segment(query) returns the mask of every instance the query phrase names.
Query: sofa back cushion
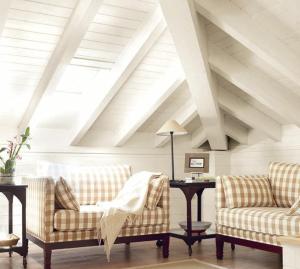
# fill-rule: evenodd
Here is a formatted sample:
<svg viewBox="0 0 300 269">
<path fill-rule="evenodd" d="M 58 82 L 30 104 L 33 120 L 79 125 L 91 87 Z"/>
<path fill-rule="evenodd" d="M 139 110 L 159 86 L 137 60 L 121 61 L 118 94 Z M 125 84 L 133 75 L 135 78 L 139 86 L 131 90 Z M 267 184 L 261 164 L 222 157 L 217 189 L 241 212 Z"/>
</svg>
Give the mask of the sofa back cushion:
<svg viewBox="0 0 300 269">
<path fill-rule="evenodd" d="M 129 165 L 94 166 L 93 167 L 85 166 L 80 166 L 59 164 L 43 162 L 38 163 L 38 174 L 51 176 L 55 178 L 64 177 L 72 189 L 80 205 L 93 205 L 100 201 L 109 201 L 115 198 L 117 194 L 121 189 L 132 173 Z"/>
<path fill-rule="evenodd" d="M 149 187 L 145 207 L 151 210 L 154 210 L 157 206 L 161 197 L 163 192 L 164 182 L 164 178 L 163 176 L 159 176 L 161 177 L 152 178 L 149 183 Z"/>
<path fill-rule="evenodd" d="M 64 209 L 66 209 L 78 211 L 80 207 L 75 195 L 74 194 L 72 189 L 66 181 L 61 176 L 60 179 L 56 182 L 55 187 L 55 201 L 57 208 Z"/>
<path fill-rule="evenodd" d="M 251 207 L 271 207 L 275 205 L 272 193 L 270 184 L 268 178 L 264 176 L 223 176 L 222 178 L 226 200 L 226 204 L 228 208 Z"/>
<path fill-rule="evenodd" d="M 300 164 L 293 164 L 274 162 L 269 164 L 269 178 L 271 186 L 275 201 L 278 207 L 290 207 L 293 205 L 300 195 Z"/>
</svg>

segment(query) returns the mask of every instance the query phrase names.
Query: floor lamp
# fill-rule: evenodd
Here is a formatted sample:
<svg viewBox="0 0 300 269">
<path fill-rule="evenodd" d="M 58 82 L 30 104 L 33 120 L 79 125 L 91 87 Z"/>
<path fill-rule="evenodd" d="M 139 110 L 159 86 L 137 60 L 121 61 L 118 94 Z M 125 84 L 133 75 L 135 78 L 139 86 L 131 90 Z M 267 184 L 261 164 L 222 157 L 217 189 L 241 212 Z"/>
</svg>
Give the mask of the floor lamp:
<svg viewBox="0 0 300 269">
<path fill-rule="evenodd" d="M 173 120 L 169 120 L 158 130 L 156 134 L 160 136 L 170 136 L 171 140 L 171 158 L 172 176 L 172 180 L 174 180 L 175 179 L 174 174 L 174 136 L 182 135 L 186 135 L 187 133 L 186 129 L 179 125 L 177 121 Z"/>
</svg>

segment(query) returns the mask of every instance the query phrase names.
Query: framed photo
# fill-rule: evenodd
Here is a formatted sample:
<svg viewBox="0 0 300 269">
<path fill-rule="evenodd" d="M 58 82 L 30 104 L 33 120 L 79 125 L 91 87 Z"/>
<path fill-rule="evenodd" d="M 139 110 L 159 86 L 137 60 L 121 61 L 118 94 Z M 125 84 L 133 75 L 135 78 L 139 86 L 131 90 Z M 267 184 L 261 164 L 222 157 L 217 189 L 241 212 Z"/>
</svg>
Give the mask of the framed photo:
<svg viewBox="0 0 300 269">
<path fill-rule="evenodd" d="M 197 158 L 191 157 L 189 160 L 189 168 L 204 168 L 205 159 L 203 158 Z"/>
<path fill-rule="evenodd" d="M 209 171 L 209 153 L 186 153 L 185 156 L 185 165 L 184 172 L 187 173 L 208 173 Z"/>
</svg>

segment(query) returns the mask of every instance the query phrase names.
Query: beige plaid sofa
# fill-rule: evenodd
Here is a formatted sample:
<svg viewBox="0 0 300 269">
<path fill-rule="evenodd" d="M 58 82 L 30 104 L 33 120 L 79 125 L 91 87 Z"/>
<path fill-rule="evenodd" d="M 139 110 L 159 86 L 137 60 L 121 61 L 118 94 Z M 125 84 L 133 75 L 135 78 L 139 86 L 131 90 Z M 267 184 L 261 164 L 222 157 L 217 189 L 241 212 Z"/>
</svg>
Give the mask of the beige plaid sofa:
<svg viewBox="0 0 300 269">
<path fill-rule="evenodd" d="M 24 178 L 23 182 L 28 185 L 27 200 L 27 235 L 29 239 L 44 249 L 44 268 L 51 268 L 51 254 L 53 249 L 69 248 L 98 245 L 96 230 L 98 220 L 100 216 L 96 209 L 96 202 L 101 201 L 110 201 L 115 197 L 131 174 L 131 167 L 127 165 L 119 165 L 96 168 L 92 168 L 80 169 L 74 172 L 68 172 L 67 180 L 72 187 L 80 204 L 80 211 L 57 209 L 55 207 L 55 182 L 51 177 L 33 178 Z M 163 247 L 163 256 L 168 257 L 169 237 L 169 180 L 167 176 L 162 175 L 163 185 L 163 191 L 157 207 L 154 210 L 144 209 L 143 214 L 132 221 L 127 221 L 121 231 L 116 243 L 125 243 L 141 241 L 156 240 L 158 245 Z"/>
<path fill-rule="evenodd" d="M 270 183 L 275 205 L 271 207 L 247 207 L 229 208 L 227 207 L 223 181 L 225 176 L 217 178 L 216 187 L 216 205 L 217 209 L 216 220 L 216 229 L 217 235 L 216 239 L 217 253 L 217 259 L 223 259 L 223 248 L 224 242 L 231 243 L 234 250 L 234 244 L 238 244 L 251 247 L 274 252 L 281 253 L 282 249 L 277 239 L 281 236 L 300 236 L 300 214 L 287 215 L 288 211 L 300 195 L 300 164 L 294 164 L 274 162 L 269 165 L 269 171 L 268 175 L 262 176 L 247 176 L 242 178 L 254 179 L 258 177 L 263 177 L 268 179 Z M 253 190 L 252 195 L 257 195 Z"/>
</svg>

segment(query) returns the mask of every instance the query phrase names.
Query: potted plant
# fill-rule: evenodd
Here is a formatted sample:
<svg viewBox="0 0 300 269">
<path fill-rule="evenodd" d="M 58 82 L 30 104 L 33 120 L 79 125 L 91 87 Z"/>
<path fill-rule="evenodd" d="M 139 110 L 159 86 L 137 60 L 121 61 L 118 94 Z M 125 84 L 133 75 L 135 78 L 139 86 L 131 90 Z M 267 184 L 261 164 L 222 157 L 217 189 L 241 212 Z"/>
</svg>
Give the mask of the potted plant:
<svg viewBox="0 0 300 269">
<path fill-rule="evenodd" d="M 22 148 L 26 146 L 29 150 L 30 149 L 29 140 L 30 133 L 30 129 L 31 128 L 27 127 L 24 133 L 15 137 L 13 141 L 9 140 L 8 142 L 8 146 L 6 147 L 2 147 L 0 150 L 0 183 L 5 184 L 9 184 L 13 183 L 13 179 L 15 171 L 16 163 L 16 161 L 21 159 L 20 153 Z M 4 154 L 8 156 L 3 156 Z"/>
</svg>

